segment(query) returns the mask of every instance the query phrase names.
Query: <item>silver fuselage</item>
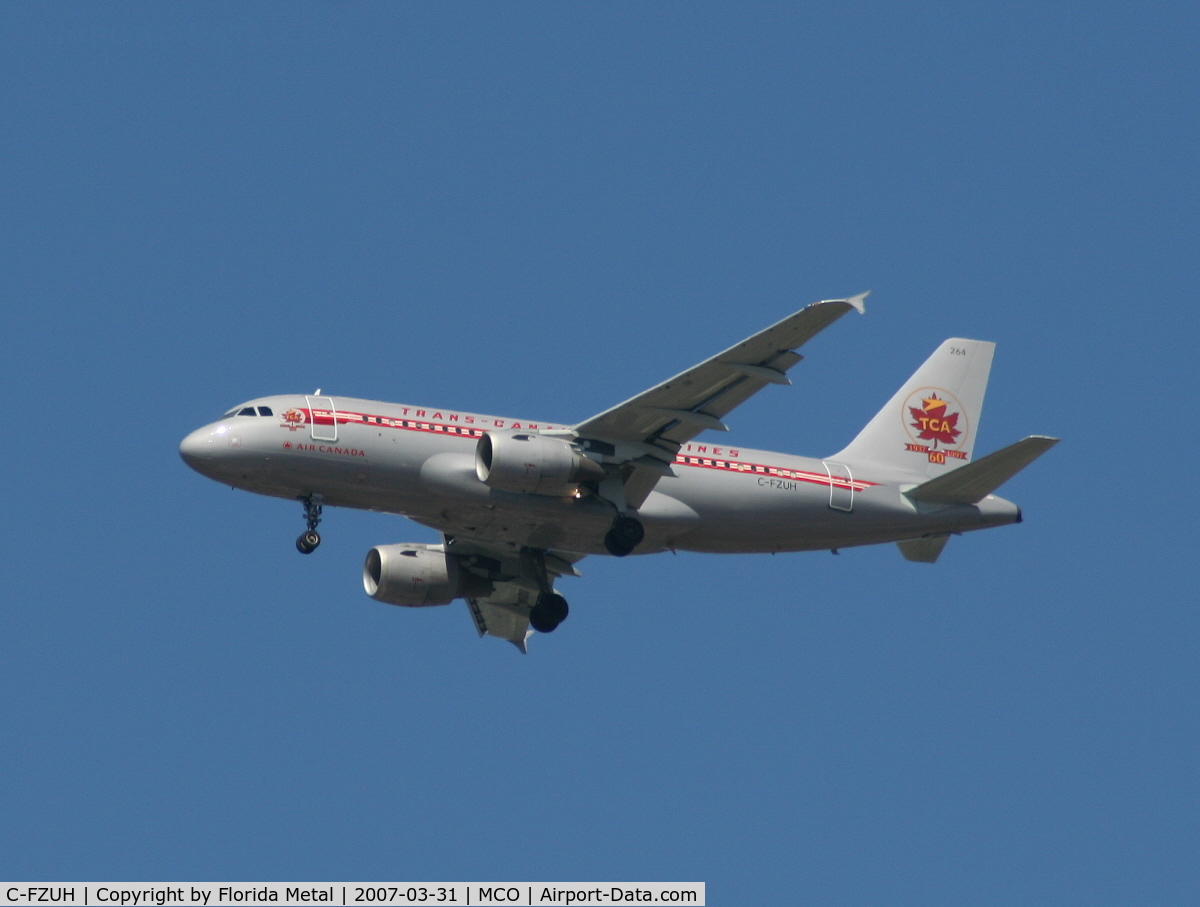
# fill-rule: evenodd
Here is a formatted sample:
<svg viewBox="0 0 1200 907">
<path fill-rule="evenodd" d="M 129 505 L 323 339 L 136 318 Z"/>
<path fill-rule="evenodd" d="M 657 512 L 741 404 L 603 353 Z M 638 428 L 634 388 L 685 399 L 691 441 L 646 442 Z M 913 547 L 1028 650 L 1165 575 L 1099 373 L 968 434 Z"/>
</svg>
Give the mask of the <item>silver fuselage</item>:
<svg viewBox="0 0 1200 907">
<path fill-rule="evenodd" d="M 446 534 L 488 538 L 518 546 L 605 555 L 603 539 L 615 516 L 612 505 L 589 494 L 556 497 L 505 492 L 485 485 L 476 475 L 475 450 L 481 433 L 494 430 L 565 431 L 569 426 L 342 397 L 330 398 L 335 418 L 287 421 L 284 414 L 315 411 L 311 399 L 300 394 L 259 398 L 245 405 L 270 409 L 272 415 L 230 415 L 189 434 L 179 449 L 188 465 L 215 481 L 256 493 L 294 500 L 316 494 L 328 505 L 400 514 Z M 635 553 L 681 550 L 730 553 L 773 552 L 830 549 L 981 529 L 1020 521 L 1016 505 L 991 494 L 974 505 L 931 505 L 911 502 L 903 492 L 922 480 L 895 474 L 873 474 L 826 461 L 717 443 L 686 443 L 671 467 L 675 475 L 663 477 L 637 512 L 647 535 Z"/>
</svg>

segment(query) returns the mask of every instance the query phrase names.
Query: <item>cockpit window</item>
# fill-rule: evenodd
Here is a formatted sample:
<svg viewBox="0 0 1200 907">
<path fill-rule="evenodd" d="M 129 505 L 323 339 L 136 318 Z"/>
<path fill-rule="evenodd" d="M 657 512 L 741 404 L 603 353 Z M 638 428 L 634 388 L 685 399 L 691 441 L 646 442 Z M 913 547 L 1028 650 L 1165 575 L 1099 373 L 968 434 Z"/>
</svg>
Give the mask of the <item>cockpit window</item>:
<svg viewBox="0 0 1200 907">
<path fill-rule="evenodd" d="M 225 413 L 221 418 L 227 418 L 235 416 L 273 416 L 272 408 L 265 406 L 237 406 Z"/>
</svg>

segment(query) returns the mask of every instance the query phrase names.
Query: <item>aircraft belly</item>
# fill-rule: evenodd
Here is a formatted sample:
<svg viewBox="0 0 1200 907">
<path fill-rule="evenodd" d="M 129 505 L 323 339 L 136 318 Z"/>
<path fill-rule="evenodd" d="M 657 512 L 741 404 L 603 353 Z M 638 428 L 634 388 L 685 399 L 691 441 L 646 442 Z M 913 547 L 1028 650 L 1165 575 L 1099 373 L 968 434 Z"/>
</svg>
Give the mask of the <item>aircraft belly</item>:
<svg viewBox="0 0 1200 907">
<path fill-rule="evenodd" d="M 828 487 L 742 474 L 725 474 L 708 471 L 698 474 L 679 469 L 679 479 L 663 479 L 658 486 L 662 492 L 678 499 L 698 514 L 697 525 L 678 546 L 687 550 L 736 553 L 799 550 L 808 539 L 838 534 L 852 515 L 830 510 Z"/>
<path fill-rule="evenodd" d="M 851 513 L 830 507 L 829 485 L 709 471 L 697 476 L 681 469 L 679 478 L 662 480 L 658 487 L 698 513 L 696 528 L 681 539 L 677 547 L 701 552 L 736 553 L 819 550 L 892 541 L 934 532 L 962 532 L 1013 521 L 1011 515 L 996 516 L 971 505 L 920 509 L 907 500 L 894 485 L 873 485 L 855 493 Z"/>
<path fill-rule="evenodd" d="M 605 553 L 603 537 L 611 526 L 614 513 L 611 505 L 590 496 L 576 498 L 504 492 L 482 483 L 475 473 L 474 454 L 443 451 L 429 458 L 420 468 L 421 500 L 407 513 L 412 519 L 447 533 L 491 538 L 521 546 L 558 549 L 595 554 Z M 690 530 L 698 518 L 689 508 L 659 493 L 652 493 L 639 511 L 647 535 L 638 552 L 660 551 L 672 546 L 676 538 Z"/>
</svg>

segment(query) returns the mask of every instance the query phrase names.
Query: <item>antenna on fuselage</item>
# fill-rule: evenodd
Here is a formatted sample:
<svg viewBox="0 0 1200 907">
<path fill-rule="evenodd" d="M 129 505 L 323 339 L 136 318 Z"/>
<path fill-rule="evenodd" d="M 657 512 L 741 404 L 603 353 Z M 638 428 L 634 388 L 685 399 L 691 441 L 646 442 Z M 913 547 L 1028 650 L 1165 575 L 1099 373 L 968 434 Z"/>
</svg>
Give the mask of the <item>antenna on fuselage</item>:
<svg viewBox="0 0 1200 907">
<path fill-rule="evenodd" d="M 317 388 L 315 392 L 314 396 L 320 396 L 322 392 L 320 388 Z"/>
</svg>

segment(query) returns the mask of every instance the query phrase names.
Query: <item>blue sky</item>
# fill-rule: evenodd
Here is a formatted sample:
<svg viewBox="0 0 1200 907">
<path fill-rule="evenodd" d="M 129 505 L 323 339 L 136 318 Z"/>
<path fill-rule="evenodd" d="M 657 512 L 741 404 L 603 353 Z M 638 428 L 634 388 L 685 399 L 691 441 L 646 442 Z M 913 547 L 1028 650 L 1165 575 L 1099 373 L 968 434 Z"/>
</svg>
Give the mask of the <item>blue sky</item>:
<svg viewBox="0 0 1200 907">
<path fill-rule="evenodd" d="M 1200 760 L 1195 460 L 1197 437 L 1197 12 L 1187 4 L 360 4 L 7 4 L 0 8 L 0 325 L 9 398 L 0 618 L 0 875 L 41 880 L 705 880 L 711 904 L 1193 903 L 1200 894 Z M 248 397 L 309 390 L 568 422 L 592 415 L 813 301 L 873 289 L 866 317 L 848 316 L 807 347 L 792 388 L 768 388 L 730 418 L 738 443 L 816 456 L 839 450 L 945 336 L 979 337 L 999 344 L 977 451 L 1043 432 L 1065 441 L 1004 489 L 1025 508 L 1025 524 L 953 540 L 936 566 L 907 563 L 891 545 L 828 556 L 590 558 L 564 587 L 572 619 L 523 658 L 506 643 L 476 638 L 464 605 L 411 612 L 374 603 L 361 592 L 360 561 L 371 545 L 435 537 L 395 516 L 330 512 L 317 555 L 296 555 L 300 507 L 223 488 L 189 471 L 175 455 L 180 437 Z"/>
</svg>

